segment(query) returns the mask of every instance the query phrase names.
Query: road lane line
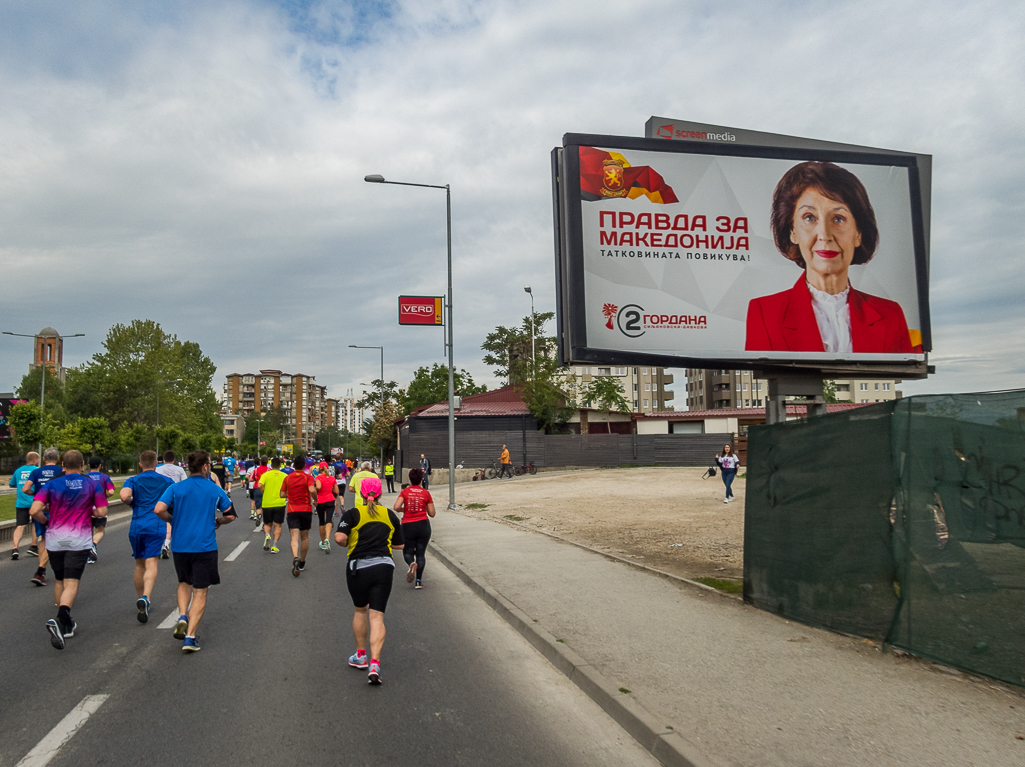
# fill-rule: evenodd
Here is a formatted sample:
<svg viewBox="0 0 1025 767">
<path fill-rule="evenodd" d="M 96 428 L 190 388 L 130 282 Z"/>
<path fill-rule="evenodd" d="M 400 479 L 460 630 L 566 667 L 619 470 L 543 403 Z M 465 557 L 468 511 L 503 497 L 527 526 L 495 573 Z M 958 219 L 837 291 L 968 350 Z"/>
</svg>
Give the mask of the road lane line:
<svg viewBox="0 0 1025 767">
<path fill-rule="evenodd" d="M 252 541 L 246 540 L 238 545 L 225 559 L 224 562 L 230 562 L 235 560 L 250 543 Z"/>
<path fill-rule="evenodd" d="M 262 524 L 258 524 L 256 528 L 251 532 L 256 533 L 257 533 L 263 530 L 263 526 Z"/>
<path fill-rule="evenodd" d="M 177 606 L 169 616 L 162 621 L 157 627 L 157 629 L 169 629 L 173 628 L 179 616 Z"/>
<path fill-rule="evenodd" d="M 105 701 L 109 696 L 105 694 L 87 696 L 63 719 L 27 754 L 18 762 L 16 767 L 44 767 L 56 755 L 58 751 Z"/>
</svg>

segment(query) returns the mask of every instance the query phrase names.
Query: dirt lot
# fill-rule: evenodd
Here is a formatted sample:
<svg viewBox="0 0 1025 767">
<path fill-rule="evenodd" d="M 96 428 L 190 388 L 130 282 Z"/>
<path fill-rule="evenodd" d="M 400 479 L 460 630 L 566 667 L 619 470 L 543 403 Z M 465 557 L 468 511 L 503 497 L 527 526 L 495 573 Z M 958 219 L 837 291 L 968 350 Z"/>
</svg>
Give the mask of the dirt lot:
<svg viewBox="0 0 1025 767">
<path fill-rule="evenodd" d="M 458 484 L 456 497 L 464 515 L 501 521 L 514 521 L 647 564 L 687 578 L 707 577 L 727 579 L 742 579 L 745 479 L 737 478 L 733 484 L 737 501 L 723 504 L 724 490 L 720 477 L 702 480 L 703 468 L 627 468 L 623 469 L 586 470 Z M 471 504 L 487 504 L 486 509 L 465 508 Z"/>
</svg>

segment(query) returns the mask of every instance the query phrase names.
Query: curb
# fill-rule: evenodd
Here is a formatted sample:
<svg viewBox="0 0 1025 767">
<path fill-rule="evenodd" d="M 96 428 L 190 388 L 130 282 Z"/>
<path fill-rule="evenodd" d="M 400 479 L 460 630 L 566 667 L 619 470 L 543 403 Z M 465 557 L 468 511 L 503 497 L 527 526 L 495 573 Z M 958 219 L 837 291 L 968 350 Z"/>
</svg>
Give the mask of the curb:
<svg viewBox="0 0 1025 767">
<path fill-rule="evenodd" d="M 663 722 L 637 701 L 632 693 L 624 693 L 609 681 L 593 666 L 534 622 L 531 618 L 482 579 L 454 560 L 435 541 L 431 541 L 430 547 L 439 560 L 561 672 L 621 726 L 644 748 L 666 767 L 713 767 L 712 763 L 690 742 Z"/>
</svg>

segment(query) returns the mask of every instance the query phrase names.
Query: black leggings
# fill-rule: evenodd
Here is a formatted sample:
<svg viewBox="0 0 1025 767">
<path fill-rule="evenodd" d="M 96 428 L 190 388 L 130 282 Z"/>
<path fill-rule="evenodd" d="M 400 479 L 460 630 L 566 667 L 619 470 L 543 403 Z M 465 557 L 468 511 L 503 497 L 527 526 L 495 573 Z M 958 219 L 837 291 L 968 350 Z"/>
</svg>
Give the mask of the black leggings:
<svg viewBox="0 0 1025 767">
<path fill-rule="evenodd" d="M 417 567 L 416 580 L 422 580 L 425 567 L 425 554 L 431 535 L 431 527 L 428 518 L 420 521 L 402 524 L 402 532 L 404 540 L 403 557 L 407 566 L 416 561 Z"/>
</svg>

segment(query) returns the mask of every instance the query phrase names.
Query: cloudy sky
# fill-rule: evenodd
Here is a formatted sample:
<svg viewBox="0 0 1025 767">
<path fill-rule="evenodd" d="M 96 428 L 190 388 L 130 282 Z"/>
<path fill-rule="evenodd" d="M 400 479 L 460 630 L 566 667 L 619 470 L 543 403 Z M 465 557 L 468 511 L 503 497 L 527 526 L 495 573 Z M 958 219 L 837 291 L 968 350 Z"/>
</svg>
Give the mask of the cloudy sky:
<svg viewBox="0 0 1025 767">
<path fill-rule="evenodd" d="M 493 385 L 479 346 L 489 328 L 518 322 L 531 308 L 522 285 L 533 285 L 539 312 L 555 308 L 549 152 L 567 131 L 640 136 L 650 115 L 933 154 L 934 162 L 931 291 L 937 376 L 902 386 L 906 394 L 1022 387 L 1025 361 L 1025 258 L 1025 100 L 1025 6 L 1003 2 L 704 2 L 662 1 L 313 1 L 0 2 L 0 249 L 3 289 L 0 329 L 32 333 L 46 325 L 87 337 L 67 341 L 65 364 L 79 364 L 97 351 L 110 325 L 147 317 L 203 348 L 223 374 L 269 367 L 312 374 L 336 396 L 377 375 L 377 352 L 348 349 L 348 343 L 386 346 L 386 377 L 405 384 L 417 366 L 443 361 L 441 330 L 397 327 L 395 295 L 445 292 L 444 192 L 364 184 L 363 175 L 378 172 L 394 180 L 453 185 L 456 363 Z M 0 389 L 10 390 L 28 369 L 30 341 L 0 336 Z"/>
</svg>

